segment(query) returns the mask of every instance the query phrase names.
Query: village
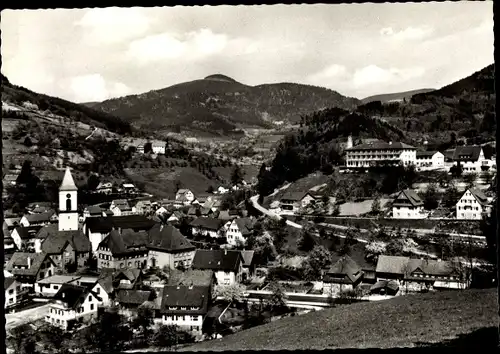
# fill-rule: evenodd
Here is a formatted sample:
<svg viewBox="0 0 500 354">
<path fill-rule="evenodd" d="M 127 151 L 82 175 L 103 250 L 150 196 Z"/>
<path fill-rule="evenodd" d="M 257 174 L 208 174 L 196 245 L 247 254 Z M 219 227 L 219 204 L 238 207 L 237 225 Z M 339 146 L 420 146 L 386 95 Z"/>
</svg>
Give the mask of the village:
<svg viewBox="0 0 500 354">
<path fill-rule="evenodd" d="M 410 251 L 406 256 L 385 254 L 383 246 L 370 262 L 353 256 L 348 247 L 359 242 L 367 243 L 358 227 L 356 236 L 351 236 L 354 228 L 340 226 L 334 219 L 359 220 L 363 215 L 344 215 L 335 198 L 318 188 L 294 192 L 283 189 L 280 197 L 269 202 L 269 209 L 259 205 L 251 184 L 243 180 L 230 188 L 219 187 L 212 193 L 197 196 L 188 188 L 179 188 L 173 200 L 157 199 L 140 191 L 130 182 L 117 186 L 109 182 L 100 182 L 94 193 L 123 196 L 108 203 L 80 207 L 78 193 L 70 168 L 66 167 L 59 189 L 58 207 L 55 211 L 46 203 L 32 203 L 26 215 L 5 214 L 3 225 L 5 257 L 4 271 L 5 304 L 7 327 L 17 325 L 22 317 L 25 322 L 40 321 L 73 333 L 97 321 L 104 311 L 115 309 L 127 318 L 136 318 L 145 306 L 149 309 L 155 326 L 174 325 L 191 335 L 193 341 L 207 340 L 245 328 L 250 318 L 245 313 L 256 311 L 260 317 L 266 308 L 270 320 L 303 312 L 314 311 L 352 301 L 378 301 L 414 292 L 466 289 L 472 285 L 471 266 L 459 256 L 445 260 L 425 252 Z M 494 157 L 485 158 L 481 146 L 461 146 L 451 151 L 421 151 L 407 144 L 378 141 L 362 142 L 354 147 L 350 136 L 345 147 L 346 167 L 340 167 L 341 173 L 358 173 L 382 161 L 405 166 L 415 165 L 417 171 L 452 171 L 460 169 L 464 175 L 495 171 Z M 307 271 L 297 272 L 298 265 L 285 266 L 289 261 L 301 257 L 288 257 L 280 251 L 276 233 L 287 233 L 290 229 L 319 236 L 330 233 L 344 239 L 342 248 L 330 261 L 322 246 L 308 247 Z M 473 182 L 462 187 L 451 213 L 434 219 L 478 222 L 489 215 L 493 198 L 490 184 Z M 382 206 L 376 219 L 416 221 L 431 218 L 416 190 L 405 188 Z M 454 234 L 481 248 L 485 236 Z M 242 192 L 246 198 L 224 208 L 226 196 Z"/>
</svg>

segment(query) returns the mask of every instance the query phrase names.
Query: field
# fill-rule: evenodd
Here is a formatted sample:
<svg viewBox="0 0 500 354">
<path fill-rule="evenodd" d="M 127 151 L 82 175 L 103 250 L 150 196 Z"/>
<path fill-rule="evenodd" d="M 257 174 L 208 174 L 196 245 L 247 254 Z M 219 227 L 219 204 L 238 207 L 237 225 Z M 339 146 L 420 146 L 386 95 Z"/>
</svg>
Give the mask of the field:
<svg viewBox="0 0 500 354">
<path fill-rule="evenodd" d="M 298 317 L 291 317 L 243 331 L 219 340 L 200 343 L 181 349 L 185 351 L 260 350 L 311 350 L 342 348 L 385 348 L 434 346 L 443 347 L 493 348 L 498 342 L 498 327 L 497 296 L 496 289 L 474 290 L 454 291 L 409 295 L 378 302 L 357 303 L 311 313 Z"/>
</svg>

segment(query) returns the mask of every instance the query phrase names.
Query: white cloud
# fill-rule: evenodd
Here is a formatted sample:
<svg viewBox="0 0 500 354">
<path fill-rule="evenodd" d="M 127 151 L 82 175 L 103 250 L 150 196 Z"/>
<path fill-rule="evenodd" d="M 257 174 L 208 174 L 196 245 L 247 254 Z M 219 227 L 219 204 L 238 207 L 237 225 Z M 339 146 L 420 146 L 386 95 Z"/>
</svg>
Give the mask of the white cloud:
<svg viewBox="0 0 500 354">
<path fill-rule="evenodd" d="M 130 88 L 124 84 L 119 82 L 111 83 L 107 83 L 103 77 L 99 74 L 90 74 L 75 77 L 70 80 L 69 86 L 77 102 L 83 102 L 102 101 L 112 97 L 117 97 L 126 95 L 130 92 Z"/>
<path fill-rule="evenodd" d="M 311 75 L 306 78 L 306 81 L 312 84 L 317 85 L 327 85 L 327 83 L 331 83 L 331 80 L 344 80 L 349 78 L 349 74 L 345 66 L 337 64 L 332 64 L 322 70 Z"/>
<path fill-rule="evenodd" d="M 400 41 L 403 40 L 417 40 L 425 38 L 429 36 L 434 30 L 430 27 L 425 26 L 423 27 L 408 27 L 400 31 L 396 31 L 391 27 L 382 28 L 380 31 L 380 34 L 385 37 Z"/>
<path fill-rule="evenodd" d="M 135 8 L 102 8 L 104 9 L 95 8 L 87 11 L 80 20 L 74 24 L 81 27 L 85 30 L 84 39 L 89 44 L 103 43 L 105 44 L 116 43 L 139 36 L 147 32 L 150 27 L 150 18 L 144 15 L 141 9 Z"/>
<path fill-rule="evenodd" d="M 398 84 L 421 76 L 425 73 L 425 69 L 421 67 L 407 68 L 402 69 L 396 68 L 383 69 L 375 65 L 370 65 L 357 70 L 356 71 L 353 76 L 353 85 L 356 87 L 361 87 L 384 83 L 391 84 Z"/>
</svg>

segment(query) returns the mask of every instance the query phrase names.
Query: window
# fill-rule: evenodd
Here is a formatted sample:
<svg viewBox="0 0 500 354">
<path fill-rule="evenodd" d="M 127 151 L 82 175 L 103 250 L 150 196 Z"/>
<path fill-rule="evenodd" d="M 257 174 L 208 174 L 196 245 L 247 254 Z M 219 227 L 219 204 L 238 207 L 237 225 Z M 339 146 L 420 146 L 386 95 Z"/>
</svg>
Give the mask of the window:
<svg viewBox="0 0 500 354">
<path fill-rule="evenodd" d="M 94 310 L 94 304 L 91 304 L 90 306 L 90 310 Z"/>
<path fill-rule="evenodd" d="M 98 294 L 100 294 L 100 289 L 101 288 L 97 287 L 96 292 Z"/>
<path fill-rule="evenodd" d="M 40 278 L 44 278 L 44 272 L 40 272 Z"/>
<path fill-rule="evenodd" d="M 54 290 L 58 290 L 59 288 L 59 286 L 57 285 L 53 285 Z"/>
<path fill-rule="evenodd" d="M 13 294 L 14 293 L 14 289 L 10 289 L 9 292 L 9 294 Z"/>
<path fill-rule="evenodd" d="M 92 301 L 92 297 L 93 296 L 89 295 L 89 301 Z"/>
</svg>

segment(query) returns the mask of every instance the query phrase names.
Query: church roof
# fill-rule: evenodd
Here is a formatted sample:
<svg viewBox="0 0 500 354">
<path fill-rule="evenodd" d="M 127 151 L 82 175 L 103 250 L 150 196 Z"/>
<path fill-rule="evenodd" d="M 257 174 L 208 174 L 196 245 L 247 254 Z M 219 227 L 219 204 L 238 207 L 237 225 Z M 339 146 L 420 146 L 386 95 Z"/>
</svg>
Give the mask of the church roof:
<svg viewBox="0 0 500 354">
<path fill-rule="evenodd" d="M 69 168 L 70 167 L 67 167 L 64 175 L 63 180 L 59 189 L 61 191 L 77 191 L 78 189 L 75 184 Z"/>
</svg>

